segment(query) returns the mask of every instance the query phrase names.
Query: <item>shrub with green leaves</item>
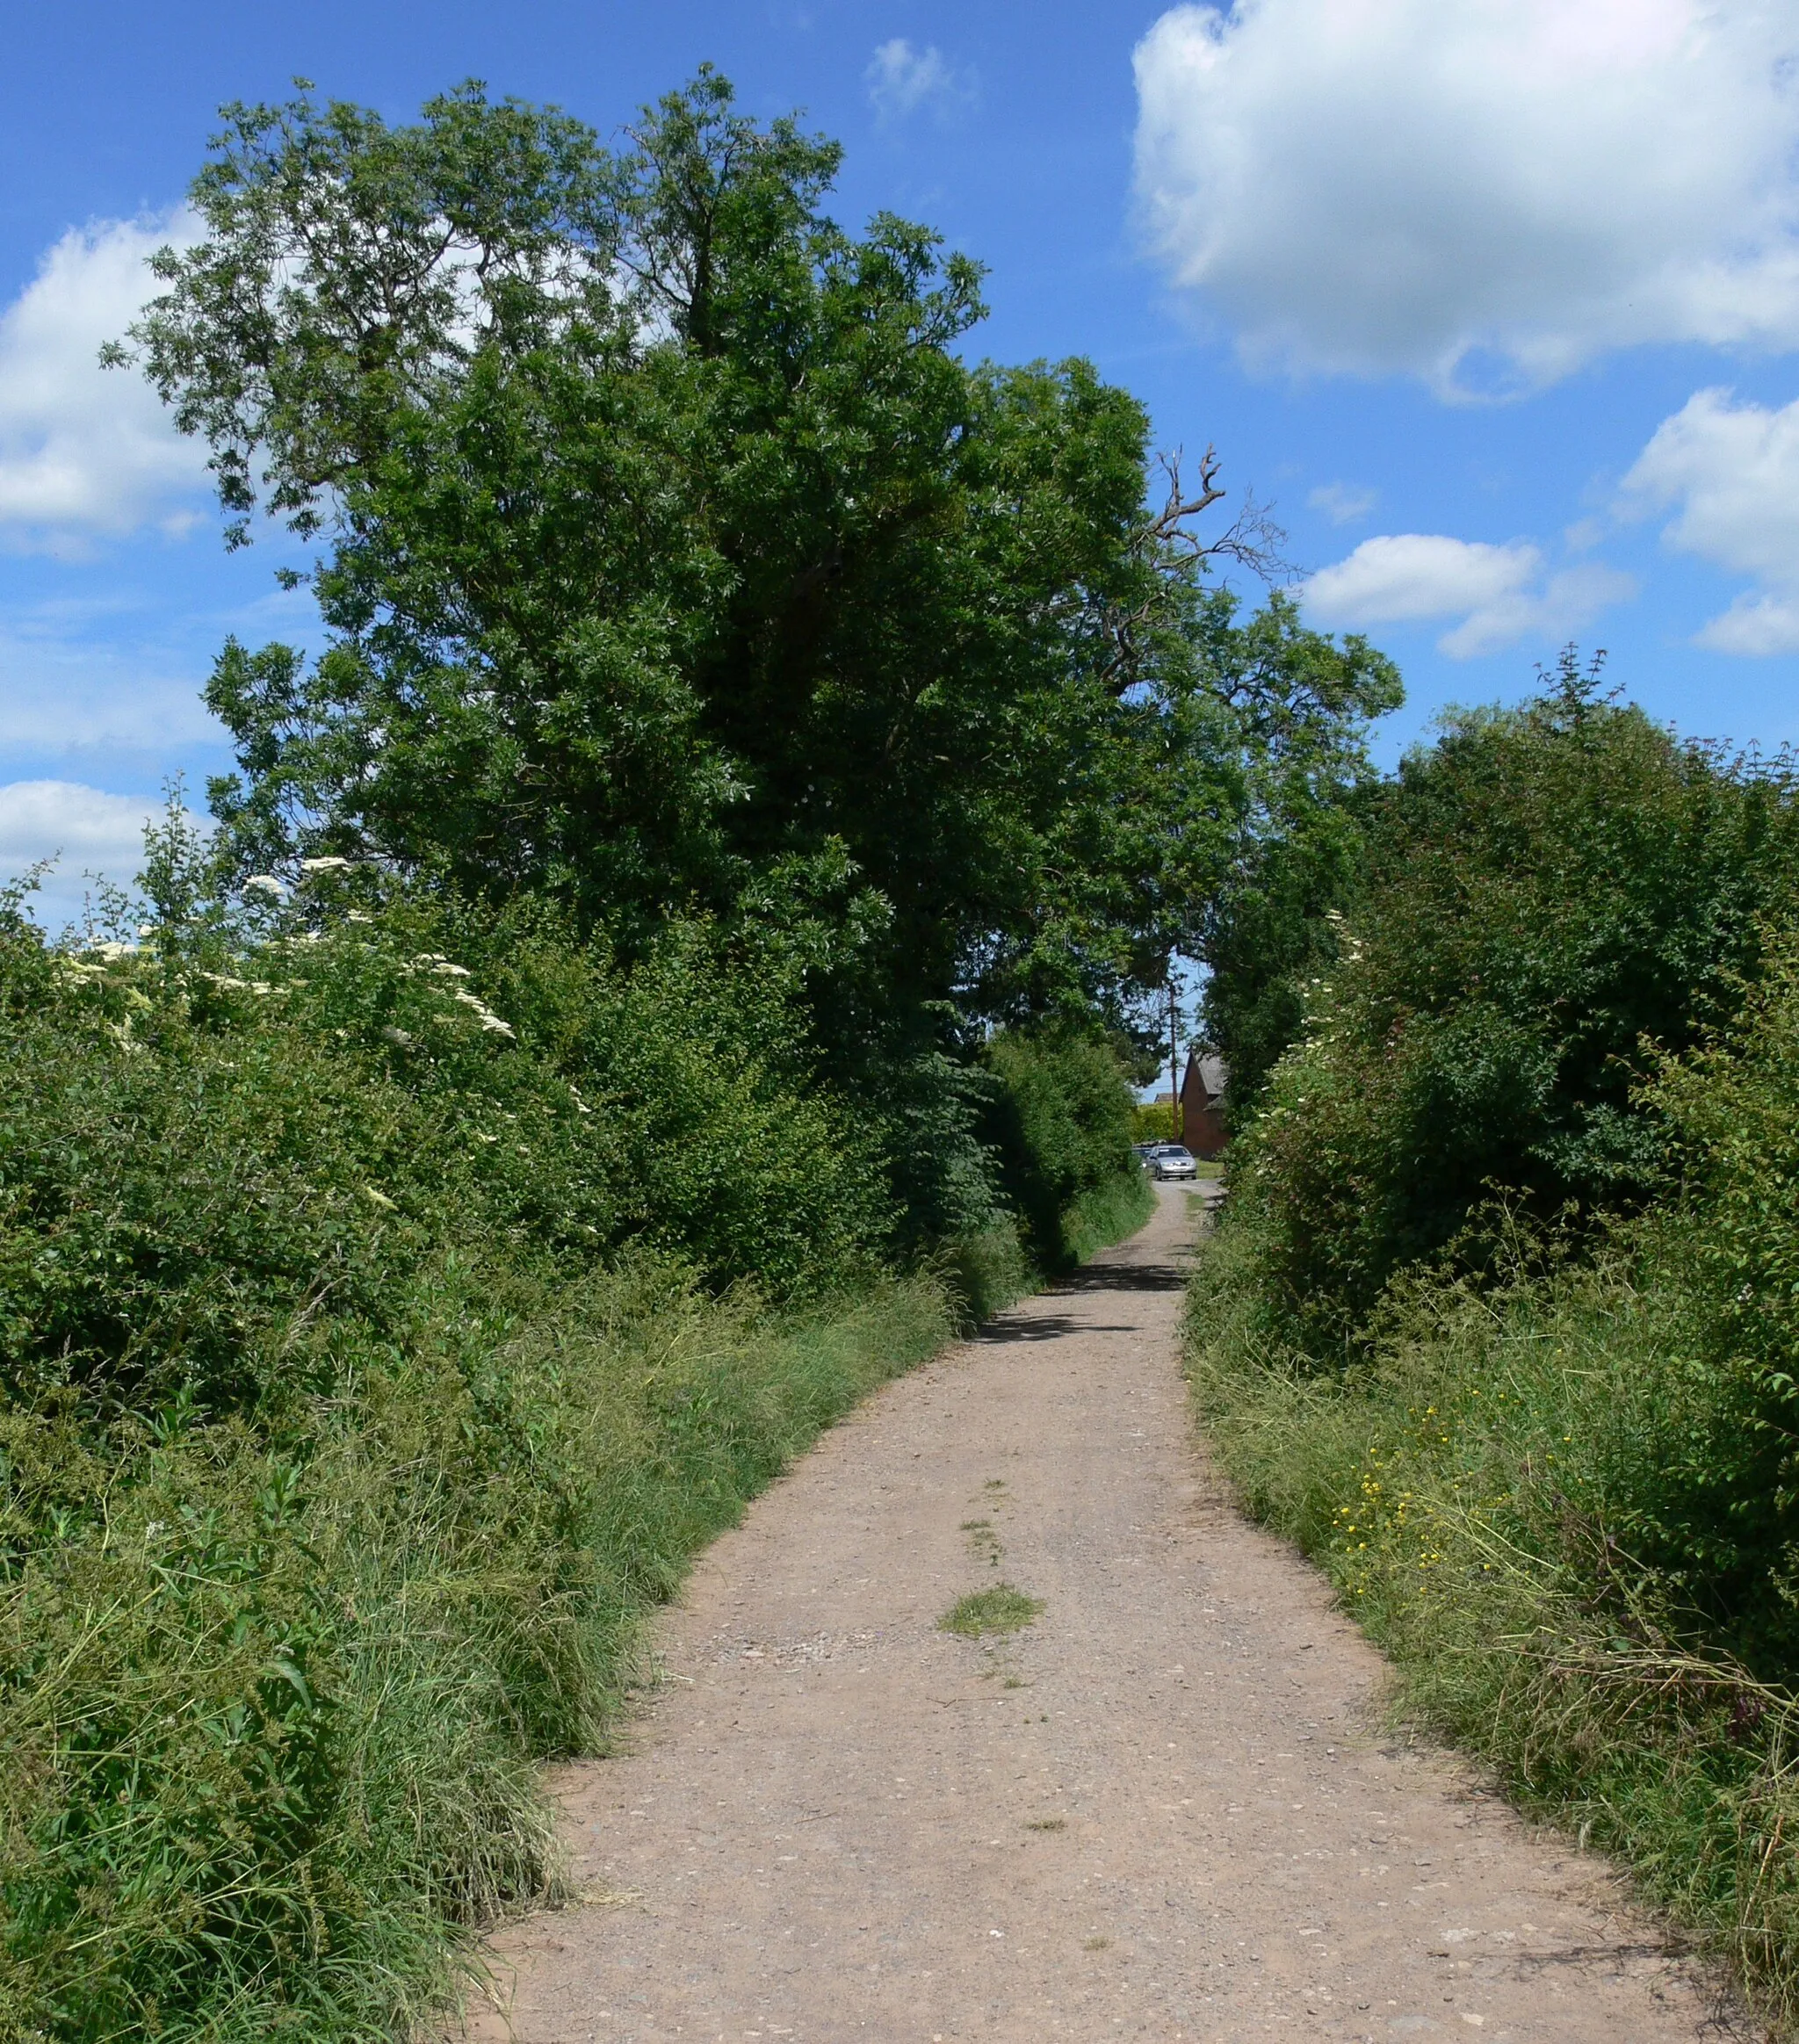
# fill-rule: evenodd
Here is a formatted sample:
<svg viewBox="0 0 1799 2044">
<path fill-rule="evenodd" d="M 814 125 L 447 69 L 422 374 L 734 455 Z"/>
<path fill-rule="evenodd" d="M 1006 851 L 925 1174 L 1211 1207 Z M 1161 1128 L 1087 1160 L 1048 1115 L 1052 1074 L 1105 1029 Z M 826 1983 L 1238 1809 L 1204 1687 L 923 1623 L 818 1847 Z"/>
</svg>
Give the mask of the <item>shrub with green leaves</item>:
<svg viewBox="0 0 1799 2044">
<path fill-rule="evenodd" d="M 325 865 L 288 906 L 166 922 L 139 946 L 47 947 L 15 910 L 0 926 L 0 1741 L 14 1761 L 0 1797 L 0 2034 L 61 2039 L 373 2033 L 407 1998 L 443 1984 L 446 1929 L 545 1887 L 553 1871 L 531 1759 L 596 1738 L 618 1686 L 633 1617 L 672 1586 L 688 1555 L 857 1390 L 942 1338 L 947 1305 L 936 1282 L 882 1275 L 892 1216 L 877 1144 L 848 1134 L 805 1049 L 791 977 L 680 926 L 629 976 L 528 905 L 498 916 L 393 891 L 347 868 Z M 781 1333 L 760 1304 L 837 1300 L 834 1321 Z"/>
<path fill-rule="evenodd" d="M 1500 1252 L 1479 1278 L 1430 1270 L 1392 1282 L 1352 1363 L 1333 1371 L 1284 1340 L 1263 1308 L 1257 1219 L 1240 1212 L 1206 1246 L 1189 1301 L 1188 1371 L 1201 1421 L 1254 1515 L 1299 1542 L 1398 1667 L 1402 1708 L 1489 1761 L 1517 1800 L 1624 1859 L 1652 1895 L 1737 1964 L 1784 2036 L 1799 2016 L 1799 1802 L 1788 1757 L 1799 1723 L 1792 1510 L 1787 1480 L 1791 1394 L 1732 1334 L 1703 1260 L 1730 1198 L 1700 1187 L 1590 1245 L 1502 1229 Z M 1767 1200 L 1754 1230 L 1766 1244 L 1791 1225 Z"/>
<path fill-rule="evenodd" d="M 1733 1027 L 1661 1070 L 1644 1094 L 1673 1132 L 1683 1179 L 1681 1195 L 1652 1216 L 1641 1232 L 1655 1260 L 1644 1284 L 1687 1303 L 1688 1328 L 1678 1360 L 1688 1396 L 1678 1418 L 1658 1432 L 1657 1468 L 1626 1532 L 1631 1554 L 1669 1580 L 1680 1606 L 1741 1658 L 1787 1681 L 1799 1678 L 1799 954 L 1790 934 L 1781 937 Z"/>
<path fill-rule="evenodd" d="M 393 1282 L 452 1245 L 472 1258 L 543 1259 L 574 1274 L 635 1239 L 683 1258 L 712 1285 L 748 1281 L 782 1299 L 830 1292 L 872 1267 L 892 1226 L 875 1143 L 856 1135 L 809 1073 L 791 996 L 770 974 L 731 969 L 695 930 L 673 929 L 653 959 L 627 977 L 531 916 L 434 915 L 401 899 L 380 910 L 291 919 L 248 953 L 229 954 L 170 935 L 137 950 L 53 951 L 21 924 L 0 934 L 0 1048 L 11 1076 L 0 1101 L 0 1366 L 21 1395 L 67 1382 L 151 1407 L 184 1383 L 208 1406 L 255 1402 L 271 1341 L 288 1325 L 349 1316 L 384 1326 Z"/>
<path fill-rule="evenodd" d="M 1665 1113 L 1641 1088 L 1658 1057 L 1684 1051 L 1731 1014 L 1762 952 L 1764 919 L 1786 899 L 1795 873 L 1795 814 L 1783 775 L 1673 738 L 1634 708 L 1610 704 L 1569 662 L 1555 691 L 1515 711 L 1457 715 L 1434 746 L 1407 759 L 1376 821 L 1362 902 L 1340 928 L 1340 957 L 1311 986 L 1306 1036 L 1277 1069 L 1239 1168 L 1239 1185 L 1268 1217 L 1261 1245 L 1272 1310 L 1291 1315 L 1308 1341 L 1333 1352 L 1362 1326 L 1395 1272 L 1459 1242 L 1464 1260 L 1484 1254 L 1477 1213 L 1498 1196 L 1544 1220 L 1569 1210 L 1582 1218 L 1632 1209 L 1665 1182 L 1671 1158 Z"/>
<path fill-rule="evenodd" d="M 555 1893 L 558 1860 L 533 1770 L 542 1756 L 603 1744 L 643 1615 L 786 1459 L 871 1385 L 938 1347 L 969 1307 L 1022 1288 L 1030 1274 L 972 1120 L 995 1081 L 944 1061 L 895 1078 L 879 1114 L 853 1116 L 820 1073 L 806 1029 L 803 953 L 778 932 L 672 922 L 628 972 L 539 903 L 483 909 L 327 859 L 286 902 L 271 885 L 230 914 L 183 882 L 171 835 L 155 870 L 168 913 L 141 943 L 47 946 L 11 906 L 0 926 L 0 2036 L 64 2043 L 389 2035 L 422 2013 L 496 1909 Z M 1016 1051 L 1012 1065 L 1041 1082 L 1019 1159 L 1080 1205 L 1110 1152 L 1068 1142 L 1094 1101 L 1123 1090 L 1109 1054 Z M 900 1224 L 894 1158 L 909 1136 L 911 1181 L 940 1188 L 934 1224 Z M 1061 1073 L 1066 1128 L 1044 1108 L 1044 1072 Z M 934 1249 L 931 1268 L 895 1275 L 906 1245 Z"/>
<path fill-rule="evenodd" d="M 1005 1031 L 988 1044 L 985 1060 L 993 1082 L 986 1123 L 1004 1193 L 1021 1225 L 1029 1253 L 1040 1268 L 1052 1271 L 1067 1268 L 1095 1246 L 1094 1234 L 1114 1238 L 1146 1216 L 1151 1201 L 1131 1152 L 1131 1094 L 1115 1051 L 1103 1038 L 1070 1029 L 1048 1029 L 1038 1032 Z M 1096 1203 L 1106 1206 L 1113 1225 L 1095 1229 L 1085 1217 Z"/>
<path fill-rule="evenodd" d="M 1793 809 L 1784 774 L 1676 741 L 1565 672 L 1559 694 L 1517 711 L 1457 720 L 1434 752 L 1410 762 L 1380 823 L 1369 889 L 1312 995 L 1307 1040 L 1284 1060 L 1239 1158 L 1239 1195 L 1205 1253 L 1191 1298 L 1189 1368 L 1203 1419 L 1254 1511 L 1303 1543 L 1400 1667 L 1406 1705 L 1492 1760 L 1515 1795 L 1627 1858 L 1649 1888 L 1730 1955 L 1781 2023 L 1799 2021 L 1799 1813 L 1787 1754 L 1799 1725 L 1799 1524 L 1794 1509 L 1799 1369 L 1799 974 L 1792 937 Z"/>
</svg>

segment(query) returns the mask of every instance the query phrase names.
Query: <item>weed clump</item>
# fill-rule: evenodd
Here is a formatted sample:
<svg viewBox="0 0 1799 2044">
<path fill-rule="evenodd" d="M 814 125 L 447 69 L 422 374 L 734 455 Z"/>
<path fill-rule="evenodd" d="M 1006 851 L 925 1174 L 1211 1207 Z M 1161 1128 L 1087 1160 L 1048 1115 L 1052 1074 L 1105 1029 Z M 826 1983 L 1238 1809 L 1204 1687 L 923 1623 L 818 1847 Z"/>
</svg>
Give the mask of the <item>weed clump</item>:
<svg viewBox="0 0 1799 2044">
<path fill-rule="evenodd" d="M 1044 1602 L 1003 1582 L 964 1597 L 938 1621 L 938 1629 L 970 1639 L 1005 1636 L 1017 1633 L 1034 1623 L 1046 1607 Z"/>
</svg>

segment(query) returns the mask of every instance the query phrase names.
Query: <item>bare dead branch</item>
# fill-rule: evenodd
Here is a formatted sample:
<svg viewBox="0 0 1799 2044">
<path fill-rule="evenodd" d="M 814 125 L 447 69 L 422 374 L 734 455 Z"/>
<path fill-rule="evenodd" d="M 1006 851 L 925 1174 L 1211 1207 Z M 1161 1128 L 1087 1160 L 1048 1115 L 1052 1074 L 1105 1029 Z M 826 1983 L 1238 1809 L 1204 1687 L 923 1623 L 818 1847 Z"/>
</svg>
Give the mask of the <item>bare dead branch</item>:
<svg viewBox="0 0 1799 2044">
<path fill-rule="evenodd" d="M 1216 481 L 1222 464 L 1214 446 L 1209 444 L 1200 463 L 1199 492 L 1193 499 L 1184 498 L 1181 473 L 1181 450 L 1157 455 L 1156 468 L 1167 479 L 1167 497 L 1162 510 L 1145 526 L 1145 536 L 1148 540 L 1194 545 L 1196 538 L 1185 529 L 1187 521 L 1203 513 L 1227 494 Z"/>
<path fill-rule="evenodd" d="M 1270 584 L 1291 580 L 1297 571 L 1282 553 L 1288 536 L 1272 516 L 1272 507 L 1257 500 L 1253 491 L 1246 491 L 1239 514 L 1223 533 L 1208 540 L 1190 524 L 1228 495 L 1218 480 L 1222 463 L 1214 445 L 1209 444 L 1200 462 L 1198 492 L 1190 497 L 1185 495 L 1181 477 L 1181 451 L 1158 455 L 1156 466 L 1168 485 L 1165 506 L 1140 528 L 1139 544 L 1185 566 L 1205 560 L 1228 560 L 1246 567 Z"/>
<path fill-rule="evenodd" d="M 1189 574 L 1196 565 L 1224 560 L 1246 569 L 1270 586 L 1292 581 L 1297 571 L 1282 553 L 1288 535 L 1273 516 L 1271 508 L 1246 490 L 1238 514 L 1223 532 L 1208 538 L 1193 523 L 1228 495 L 1219 480 L 1222 463 L 1214 445 L 1209 444 L 1199 463 L 1196 489 L 1189 496 L 1181 479 L 1181 450 L 1159 454 L 1155 466 L 1167 484 L 1162 509 L 1145 517 L 1135 534 L 1135 547 L 1157 572 L 1162 584 L 1130 609 L 1114 609 L 1103 618 L 1101 629 L 1109 648 L 1103 670 L 1108 685 L 1117 694 L 1128 688 L 1135 676 L 1143 638 L 1164 607 L 1167 580 Z"/>
</svg>

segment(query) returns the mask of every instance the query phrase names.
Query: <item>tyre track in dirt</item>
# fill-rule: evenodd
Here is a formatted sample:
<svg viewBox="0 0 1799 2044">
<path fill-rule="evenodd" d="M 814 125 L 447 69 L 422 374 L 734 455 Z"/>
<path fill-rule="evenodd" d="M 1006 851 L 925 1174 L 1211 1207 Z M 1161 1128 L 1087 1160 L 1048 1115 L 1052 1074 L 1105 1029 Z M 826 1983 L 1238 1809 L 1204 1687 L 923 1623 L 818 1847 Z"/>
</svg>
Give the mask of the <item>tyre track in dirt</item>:
<svg viewBox="0 0 1799 2044">
<path fill-rule="evenodd" d="M 954 2040 L 1483 2040 L 1506 2044 L 1682 2044 L 1720 2033 L 1716 1988 L 1636 1910 L 1603 1861 L 1526 1826 L 1455 1758 L 1397 1743 L 1376 1707 L 1384 1665 L 1293 1550 L 1242 1520 L 1194 1435 L 1177 1360 L 1182 1262 L 1194 1225 L 1186 1193 L 1167 1188 L 1141 1234 L 874 1398 L 826 1437 L 705 1556 L 656 1635 L 662 1680 L 621 1758 L 564 1767 L 555 1776 L 582 1903 L 512 1925 L 492 1941 L 496 2004 L 471 2018 L 470 2037 L 533 2044 L 639 2044 L 668 2039 L 928 2044 Z M 972 1643 L 936 1629 L 958 1596 L 1002 1580 L 1044 1600 L 1038 1622 L 1008 1643 Z"/>
</svg>

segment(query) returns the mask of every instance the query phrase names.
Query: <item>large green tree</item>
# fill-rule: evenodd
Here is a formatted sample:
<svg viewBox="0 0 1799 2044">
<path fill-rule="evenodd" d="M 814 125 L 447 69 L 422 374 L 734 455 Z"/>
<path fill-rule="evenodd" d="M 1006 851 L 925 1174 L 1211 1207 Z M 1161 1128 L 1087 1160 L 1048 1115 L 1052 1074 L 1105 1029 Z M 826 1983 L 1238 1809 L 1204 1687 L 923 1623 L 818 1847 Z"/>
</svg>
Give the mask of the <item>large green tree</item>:
<svg viewBox="0 0 1799 2044">
<path fill-rule="evenodd" d="M 163 285 L 131 346 L 186 429 L 206 437 L 236 540 L 267 514 L 323 545 L 312 580 L 330 634 L 323 657 L 228 646 L 209 689 L 242 763 L 212 794 L 242 870 L 329 851 L 435 870 L 478 896 L 546 890 L 628 948 L 669 910 L 800 905 L 838 962 L 834 999 L 846 1016 L 959 1012 L 1015 1021 L 1096 1002 L 1119 1011 L 1191 943 L 1252 806 L 1253 762 L 1300 733 L 1379 707 L 1388 675 L 1365 648 L 1334 649 L 1279 609 L 1252 643 L 1204 576 L 1210 557 L 1254 552 L 1254 519 L 1209 541 L 1195 524 L 1222 495 L 1210 457 L 1191 495 L 1174 467 L 1150 504 L 1145 413 L 1087 365 L 971 365 L 959 350 L 982 312 L 978 270 L 921 228 L 881 214 L 856 238 L 822 211 L 840 151 L 786 119 L 758 126 L 710 70 L 646 115 L 617 151 L 568 116 L 459 90 L 402 127 L 342 104 L 234 108 L 192 193 L 205 238 L 157 259 Z"/>
</svg>

